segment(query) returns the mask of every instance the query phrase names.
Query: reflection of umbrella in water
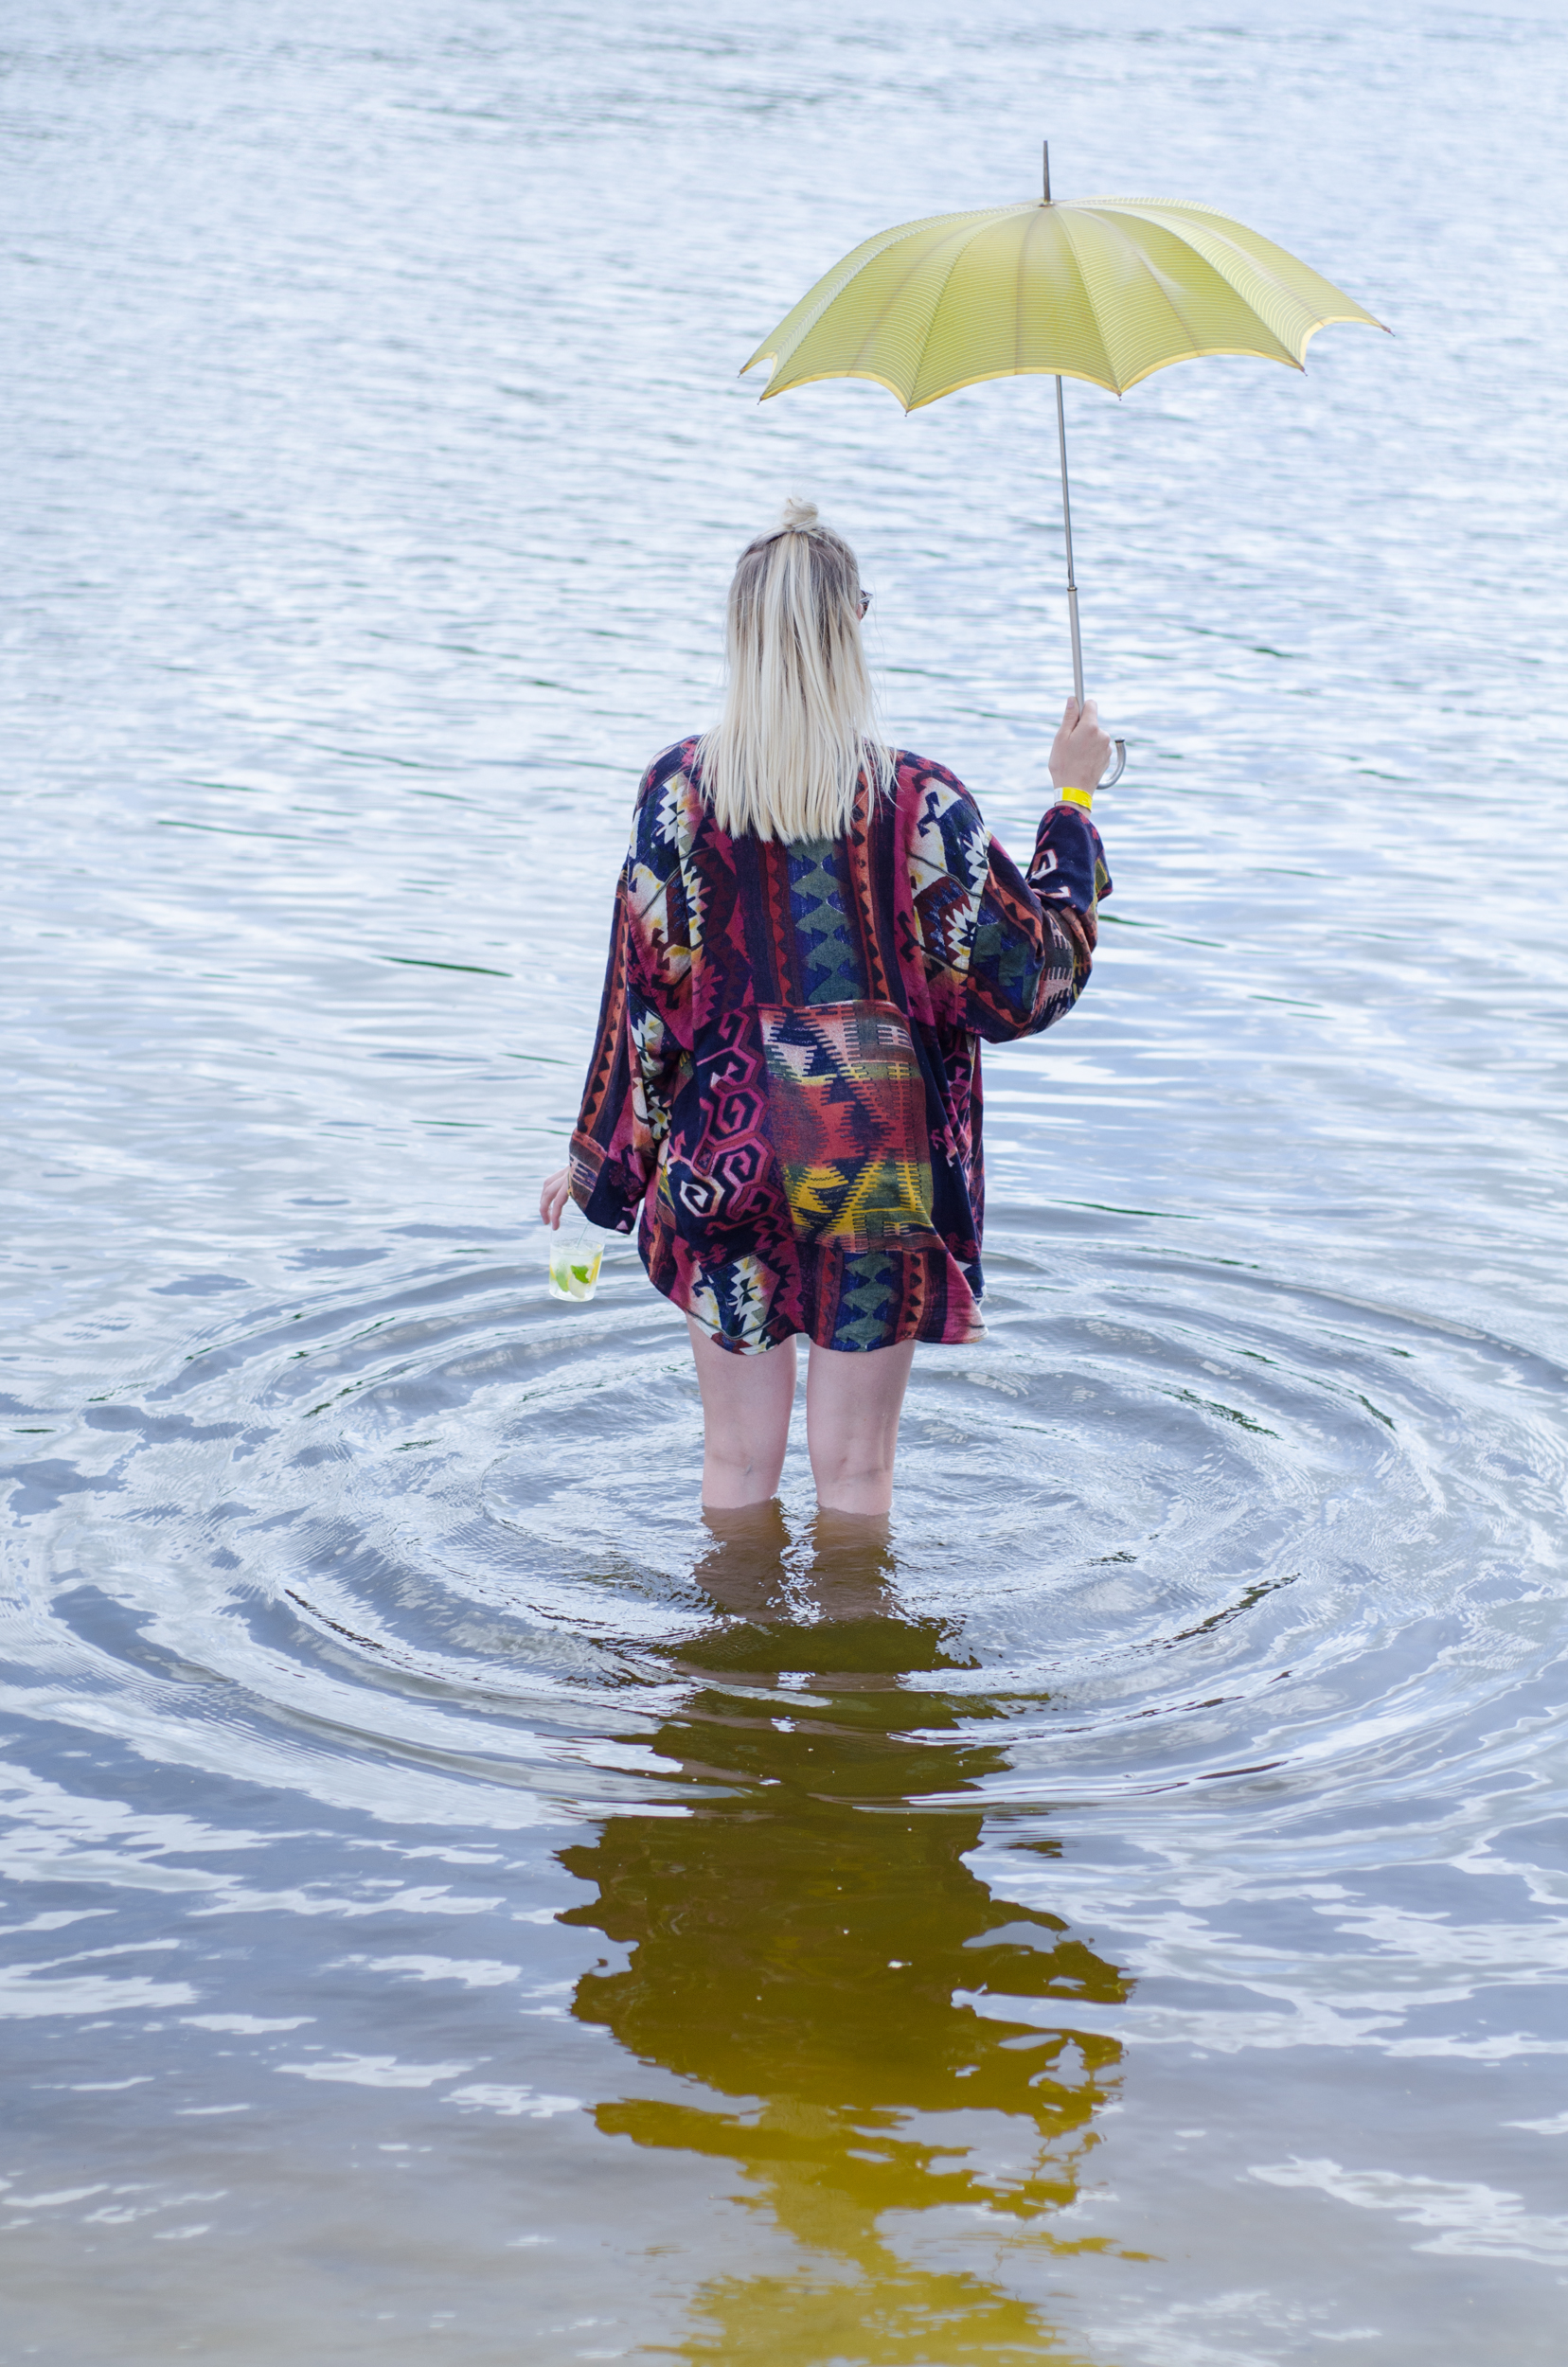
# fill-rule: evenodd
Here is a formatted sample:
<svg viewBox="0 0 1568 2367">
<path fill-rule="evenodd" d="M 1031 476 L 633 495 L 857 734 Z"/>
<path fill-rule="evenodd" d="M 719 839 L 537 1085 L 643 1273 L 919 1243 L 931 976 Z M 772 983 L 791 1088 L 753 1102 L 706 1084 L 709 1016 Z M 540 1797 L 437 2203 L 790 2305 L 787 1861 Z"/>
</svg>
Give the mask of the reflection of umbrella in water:
<svg viewBox="0 0 1568 2367">
<path fill-rule="evenodd" d="M 610 2030 L 629 2054 L 686 2084 L 685 2097 L 634 2092 L 597 2108 L 599 2128 L 637 2143 L 736 2162 L 808 2259 L 801 2274 L 713 2278 L 699 2299 L 719 2338 L 684 2344 L 681 2356 L 739 2367 L 849 2355 L 865 2361 L 1062 2357 L 1031 2308 L 987 2276 L 915 2265 L 878 2232 L 881 2215 L 954 2205 L 1031 2223 L 1031 2242 L 1075 2197 L 1096 2111 L 1115 2085 L 1118 2042 L 1075 2025 L 1128 1994 L 1125 1979 L 1051 1915 L 996 1898 L 963 1860 L 980 1838 L 980 1813 L 920 1807 L 920 1795 L 964 1789 L 1006 1763 L 1003 1751 L 969 1737 L 986 1703 L 943 1690 L 943 1672 L 959 1668 L 941 1623 L 899 1614 L 882 1553 L 818 1549 L 818 1573 L 836 1616 L 802 1621 L 812 1603 L 789 1590 L 782 1520 L 773 1506 L 727 1520 L 729 1535 L 696 1575 L 729 1620 L 681 1648 L 680 1665 L 702 1688 L 654 1739 L 658 1753 L 706 1786 L 688 1815 L 615 1816 L 594 1845 L 561 1852 L 569 1871 L 598 1885 L 598 1900 L 565 1916 L 632 1949 L 626 1968 L 585 1975 L 573 2012 Z"/>
<path fill-rule="evenodd" d="M 1238 354 L 1272 359 L 1300 369 L 1311 336 L 1335 321 L 1381 326 L 1362 307 L 1285 250 L 1211 208 L 1187 204 L 1110 198 L 1052 203 L 1047 147 L 1042 202 L 928 218 L 883 231 L 852 251 L 817 282 L 756 349 L 740 374 L 770 358 L 775 365 L 763 400 L 794 386 L 829 377 L 865 377 L 889 388 L 908 412 L 981 380 L 1022 374 L 1055 375 L 1075 691 L 1081 705 L 1084 690 L 1069 505 L 1062 378 L 1076 376 L 1121 393 L 1171 362 L 1209 355 Z"/>
</svg>

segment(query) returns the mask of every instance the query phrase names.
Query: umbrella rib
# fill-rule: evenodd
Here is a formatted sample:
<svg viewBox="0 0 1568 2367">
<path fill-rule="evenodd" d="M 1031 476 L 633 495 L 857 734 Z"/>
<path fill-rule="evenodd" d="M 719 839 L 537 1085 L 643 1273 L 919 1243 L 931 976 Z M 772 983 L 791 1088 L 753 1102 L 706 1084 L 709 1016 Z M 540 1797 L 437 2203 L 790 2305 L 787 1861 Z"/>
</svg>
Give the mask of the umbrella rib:
<svg viewBox="0 0 1568 2367">
<path fill-rule="evenodd" d="M 929 320 L 916 359 L 910 383 L 912 395 L 918 390 L 921 370 L 936 316 L 953 273 L 971 243 L 995 224 L 999 214 L 994 212 L 974 224 L 955 244 L 942 279 L 941 286 L 932 305 Z M 906 412 L 918 405 L 907 400 L 904 405 Z M 1018 209 L 999 209 L 1000 212 Z"/>
<path fill-rule="evenodd" d="M 1292 366 L 1301 367 L 1299 360 L 1272 330 L 1249 300 L 1194 243 L 1183 236 L 1181 229 L 1167 222 L 1163 223 L 1195 259 L 1217 277 L 1243 306 L 1279 355 Z M 1203 358 L 1205 350 L 1178 299 L 1166 289 L 1148 258 L 1114 217 L 1111 223 L 1120 240 L 1130 249 L 1188 338 L 1192 349 L 1189 358 Z M 1252 268 L 1262 269 L 1254 262 Z"/>
<path fill-rule="evenodd" d="M 789 339 L 792 352 L 862 274 L 905 238 L 971 217 L 947 215 L 925 218 L 875 234 L 825 273 L 763 339 L 738 375 L 744 377 L 764 359 L 779 360 L 783 330 L 811 306 L 811 311 Z"/>
<path fill-rule="evenodd" d="M 1200 352 L 1190 324 L 1161 284 L 1134 241 L 1115 220 L 1097 214 L 1095 220 L 1106 223 L 1129 252 L 1187 339 L 1194 358 Z M 1079 273 L 1115 390 L 1119 397 L 1125 390 L 1118 369 L 1112 361 L 1102 327 L 1099 311 L 1089 276 L 1079 265 Z M 1078 251 L 1070 222 L 1064 225 L 1077 260 Z"/>
<path fill-rule="evenodd" d="M 1119 396 L 1122 390 L 1115 367 L 1107 343 L 1098 310 L 1088 276 L 1083 268 L 1073 231 L 1070 208 L 1064 206 L 1054 209 L 1059 214 L 1063 235 L 1073 258 L 1111 386 Z"/>
<path fill-rule="evenodd" d="M 1307 325 L 1297 347 L 1290 345 L 1277 333 L 1219 263 L 1209 265 L 1228 284 L 1259 322 L 1286 361 L 1299 370 L 1305 370 L 1304 348 L 1317 329 L 1329 324 L 1300 293 L 1274 273 L 1263 259 L 1250 254 L 1243 244 L 1228 235 L 1230 225 L 1222 219 L 1220 226 L 1204 229 L 1208 237 L 1239 258 L 1241 265 L 1266 282 L 1303 315 Z M 1191 252 L 1201 252 L 1191 240 L 1183 238 Z"/>
<path fill-rule="evenodd" d="M 854 365 L 864 365 L 870 349 L 874 347 L 878 334 L 887 315 L 906 291 L 914 277 L 930 259 L 929 253 L 918 253 L 908 262 L 898 287 L 883 301 L 879 311 L 861 338 L 855 350 L 854 361 L 849 367 L 838 367 L 824 374 L 833 376 L 870 375 L 897 393 L 906 413 L 912 406 L 900 390 L 892 387 L 890 382 L 880 373 L 866 370 Z M 867 257 L 858 271 L 845 281 L 817 316 L 818 320 L 848 293 L 862 274 L 888 251 L 884 245 L 877 254 Z M 930 329 L 928 325 L 911 378 L 911 391 L 918 376 L 918 366 L 930 336 Z M 941 299 L 941 295 L 957 259 L 956 252 L 932 308 L 933 318 Z M 771 383 L 764 391 L 764 400 L 775 391 Z"/>
</svg>

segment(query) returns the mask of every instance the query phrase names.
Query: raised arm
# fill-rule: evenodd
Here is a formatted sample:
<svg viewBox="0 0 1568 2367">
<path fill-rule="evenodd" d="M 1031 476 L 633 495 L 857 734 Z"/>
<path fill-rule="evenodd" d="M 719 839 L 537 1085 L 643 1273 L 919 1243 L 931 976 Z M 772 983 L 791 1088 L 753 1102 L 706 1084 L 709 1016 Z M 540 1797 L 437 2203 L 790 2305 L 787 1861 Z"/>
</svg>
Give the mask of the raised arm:
<svg viewBox="0 0 1568 2367">
<path fill-rule="evenodd" d="M 1098 899 L 1112 890 L 1099 836 L 1086 811 L 1073 803 L 1056 802 L 1042 820 L 1027 878 L 988 830 L 969 792 L 942 767 L 923 765 L 909 852 L 916 921 L 935 1009 L 945 1023 L 996 1042 L 1040 1032 L 1070 1008 L 1089 977 Z M 1058 792 L 1098 779 L 1110 749 L 1090 705 L 1081 716 L 1071 706 L 1053 748 L 1050 764 Z"/>
<path fill-rule="evenodd" d="M 981 1036 L 997 1042 L 1042 1031 L 1073 1006 L 1088 981 L 1097 934 L 1096 905 L 1113 888 L 1098 831 L 1089 817 L 1088 801 L 1108 762 L 1112 744 L 1098 723 L 1096 703 L 1069 701 L 1048 759 L 1057 799 L 1042 818 L 1026 881 L 995 840 L 989 841 L 989 874 L 971 952 L 967 1023 Z"/>
</svg>

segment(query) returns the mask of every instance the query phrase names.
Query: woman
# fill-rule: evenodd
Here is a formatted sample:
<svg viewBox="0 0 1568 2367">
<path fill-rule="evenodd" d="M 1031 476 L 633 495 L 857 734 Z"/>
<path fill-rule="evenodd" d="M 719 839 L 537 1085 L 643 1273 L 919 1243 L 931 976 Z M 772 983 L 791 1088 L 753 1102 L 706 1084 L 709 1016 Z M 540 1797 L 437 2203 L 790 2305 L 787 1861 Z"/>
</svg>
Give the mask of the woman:
<svg viewBox="0 0 1568 2367">
<path fill-rule="evenodd" d="M 658 756 L 642 780 L 617 897 L 598 1030 L 568 1166 L 545 1181 L 540 1213 L 554 1227 L 569 1196 L 599 1226 L 639 1233 L 639 1250 L 652 1283 L 686 1313 L 704 1415 L 704 1507 L 765 1503 L 779 1481 L 795 1386 L 795 1336 L 808 1337 L 807 1440 L 823 1508 L 876 1516 L 889 1510 L 899 1419 L 916 1344 L 980 1339 L 982 1182 L 979 1045 L 1040 1033 L 1072 1007 L 1089 976 L 1097 902 L 1112 887 L 1088 806 L 1111 752 L 1091 703 L 1069 705 L 1049 757 L 1058 800 L 1042 818 L 1026 881 L 986 829 L 969 792 L 944 767 L 880 743 L 860 631 L 868 603 L 853 553 L 807 503 L 790 503 L 782 525 L 743 551 L 729 592 L 727 698 L 719 725 Z"/>
</svg>

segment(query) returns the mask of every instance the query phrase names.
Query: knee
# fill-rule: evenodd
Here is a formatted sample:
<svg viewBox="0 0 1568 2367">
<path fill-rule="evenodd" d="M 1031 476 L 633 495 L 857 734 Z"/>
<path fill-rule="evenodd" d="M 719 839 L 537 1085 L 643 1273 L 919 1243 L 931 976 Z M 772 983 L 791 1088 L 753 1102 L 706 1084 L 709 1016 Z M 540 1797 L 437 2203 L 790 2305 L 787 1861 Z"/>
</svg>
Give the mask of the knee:
<svg viewBox="0 0 1568 2367">
<path fill-rule="evenodd" d="M 896 1433 L 889 1435 L 841 1434 L 825 1441 L 814 1437 L 808 1442 L 813 1476 L 819 1484 L 874 1483 L 890 1479 L 895 1467 Z"/>
<path fill-rule="evenodd" d="M 777 1491 L 784 1459 L 784 1441 L 773 1444 L 732 1437 L 716 1439 L 710 1434 L 704 1442 L 702 1492 L 704 1507 L 725 1509 L 754 1505 L 771 1499 Z"/>
<path fill-rule="evenodd" d="M 746 1436 L 722 1433 L 716 1436 L 710 1426 L 704 1437 L 704 1460 L 711 1468 L 742 1476 L 749 1475 L 775 1459 L 768 1448 Z M 777 1458 L 782 1461 L 782 1448 Z"/>
</svg>

